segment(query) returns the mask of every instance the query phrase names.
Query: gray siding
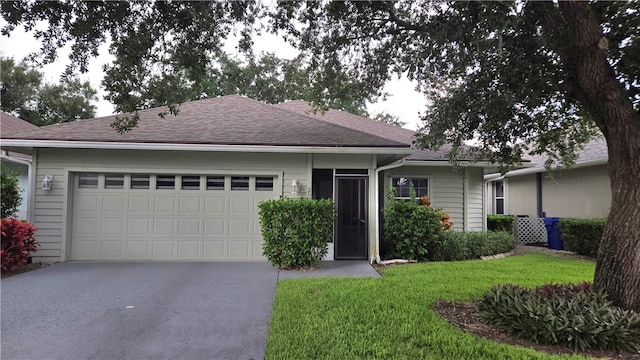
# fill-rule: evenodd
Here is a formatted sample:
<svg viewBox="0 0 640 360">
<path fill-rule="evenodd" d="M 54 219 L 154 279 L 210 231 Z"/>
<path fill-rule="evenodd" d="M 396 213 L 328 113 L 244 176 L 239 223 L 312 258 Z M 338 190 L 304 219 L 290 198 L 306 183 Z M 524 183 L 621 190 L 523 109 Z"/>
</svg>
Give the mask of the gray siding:
<svg viewBox="0 0 640 360">
<path fill-rule="evenodd" d="M 75 172 L 95 171 L 123 173 L 156 173 L 160 172 L 180 174 L 239 173 L 243 171 L 283 171 L 282 193 L 288 197 L 305 196 L 310 182 L 308 175 L 308 156 L 304 154 L 228 153 L 159 151 L 50 149 L 37 150 L 36 181 L 34 215 L 34 224 L 38 228 L 37 239 L 41 245 L 35 257 L 39 261 L 56 261 L 65 259 L 66 231 L 68 227 L 68 212 L 71 206 L 65 203 L 71 198 L 70 173 Z M 55 176 L 51 190 L 42 190 L 39 185 L 46 174 Z M 291 194 L 291 184 L 293 179 L 299 179 L 299 194 Z"/>
<path fill-rule="evenodd" d="M 469 189 L 468 190 L 467 209 L 468 213 L 467 220 L 468 218 L 467 230 L 472 231 L 483 231 L 485 220 L 483 198 L 483 168 L 468 168 L 467 171 Z"/>
</svg>

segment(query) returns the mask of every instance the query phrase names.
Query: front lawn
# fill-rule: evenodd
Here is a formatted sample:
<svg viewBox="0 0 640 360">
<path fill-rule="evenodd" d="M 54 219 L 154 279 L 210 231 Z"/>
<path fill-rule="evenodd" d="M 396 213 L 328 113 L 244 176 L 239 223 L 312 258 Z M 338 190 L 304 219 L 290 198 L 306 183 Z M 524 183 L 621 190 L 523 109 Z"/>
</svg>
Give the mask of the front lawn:
<svg viewBox="0 0 640 360">
<path fill-rule="evenodd" d="M 483 291 L 496 284 L 509 283 L 531 286 L 552 282 L 579 282 L 593 279 L 594 263 L 544 255 L 531 254 L 488 261 L 476 261 L 425 263 L 391 267 L 383 270 L 383 278 L 342 278 L 286 280 L 278 282 L 267 346 L 267 359 L 510 359 L 551 359 L 572 358 L 568 356 L 552 356 L 531 350 L 493 342 L 464 333 L 441 318 L 431 310 L 436 299 L 465 301 L 479 297 Z"/>
</svg>

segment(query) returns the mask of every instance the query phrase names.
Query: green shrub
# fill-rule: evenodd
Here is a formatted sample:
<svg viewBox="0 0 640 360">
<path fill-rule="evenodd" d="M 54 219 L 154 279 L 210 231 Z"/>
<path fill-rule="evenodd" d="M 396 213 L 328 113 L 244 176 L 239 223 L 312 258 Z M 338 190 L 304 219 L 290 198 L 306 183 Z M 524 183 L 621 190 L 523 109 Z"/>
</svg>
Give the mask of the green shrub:
<svg viewBox="0 0 640 360">
<path fill-rule="evenodd" d="M 559 221 L 559 228 L 564 244 L 565 249 L 583 255 L 596 258 L 600 242 L 601 241 L 606 223 L 606 219 L 588 219 L 562 218 Z"/>
<path fill-rule="evenodd" d="M 1 173 L 0 182 L 0 212 L 1 218 L 14 217 L 18 209 L 22 202 L 21 193 L 19 186 L 17 173 L 8 171 L 3 168 L 0 172 Z"/>
<path fill-rule="evenodd" d="M 487 215 L 487 229 L 490 231 L 504 231 L 512 234 L 515 220 L 514 216 L 508 215 Z"/>
<path fill-rule="evenodd" d="M 442 234 L 432 250 L 429 257 L 434 261 L 455 261 L 472 259 L 476 259 L 482 256 L 493 255 L 510 251 L 515 248 L 516 243 L 512 235 L 506 232 L 501 231 L 497 232 L 459 232 L 449 231 Z"/>
<path fill-rule="evenodd" d="M 478 315 L 486 322 L 519 338 L 547 345 L 563 345 L 577 351 L 593 349 L 634 352 L 640 350 L 640 316 L 630 311 L 626 311 L 612 305 L 602 293 L 591 291 L 589 286 L 579 284 L 564 286 L 546 286 L 536 289 L 531 289 L 510 285 L 500 285 L 484 293 L 477 303 Z"/>
<path fill-rule="evenodd" d="M 294 199 L 288 198 L 282 198 L 275 200 L 262 201 L 258 206 L 263 240 L 263 254 L 272 264 L 282 268 L 302 268 L 316 266 L 327 253 L 327 242 L 331 241 L 333 236 L 334 208 L 332 201 L 328 199 L 316 200 L 301 198 Z"/>
<path fill-rule="evenodd" d="M 405 201 L 396 199 L 390 195 L 384 209 L 384 239 L 389 250 L 386 258 L 401 258 L 411 260 L 423 261 L 429 259 L 429 252 L 434 246 L 443 230 L 442 217 L 442 210 L 420 205 L 415 201 Z"/>
</svg>

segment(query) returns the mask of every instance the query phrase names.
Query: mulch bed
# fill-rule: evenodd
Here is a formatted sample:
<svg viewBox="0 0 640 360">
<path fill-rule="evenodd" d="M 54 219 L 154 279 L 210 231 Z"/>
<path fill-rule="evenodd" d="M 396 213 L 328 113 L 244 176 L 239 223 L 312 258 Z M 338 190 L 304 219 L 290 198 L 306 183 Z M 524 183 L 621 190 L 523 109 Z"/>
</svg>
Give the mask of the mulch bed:
<svg viewBox="0 0 640 360">
<path fill-rule="evenodd" d="M 528 348 L 554 355 L 569 354 L 588 356 L 597 358 L 620 359 L 640 359 L 640 353 L 617 353 L 612 351 L 592 350 L 577 353 L 568 348 L 557 346 L 540 345 L 523 340 L 517 339 L 500 330 L 494 328 L 481 322 L 473 303 L 469 303 L 442 301 L 438 301 L 433 309 L 438 314 L 449 322 L 463 331 L 480 337 L 499 342 Z"/>
</svg>

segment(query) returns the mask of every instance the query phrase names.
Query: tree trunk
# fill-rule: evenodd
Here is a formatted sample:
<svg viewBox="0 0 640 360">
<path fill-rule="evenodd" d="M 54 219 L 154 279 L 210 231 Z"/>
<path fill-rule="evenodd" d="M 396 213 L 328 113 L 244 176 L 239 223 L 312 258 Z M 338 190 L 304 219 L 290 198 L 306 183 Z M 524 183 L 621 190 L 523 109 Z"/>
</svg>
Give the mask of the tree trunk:
<svg viewBox="0 0 640 360">
<path fill-rule="evenodd" d="M 607 293 L 609 298 L 615 305 L 628 309 L 640 310 L 640 116 L 635 110 L 623 87 L 617 80 L 607 57 L 608 40 L 604 36 L 600 24 L 594 17 L 587 2 L 560 1 L 558 5 L 565 28 L 559 36 L 558 49 L 563 61 L 568 78 L 569 95 L 580 102 L 590 113 L 605 136 L 608 147 L 609 161 L 609 173 L 611 184 L 611 208 L 598 254 L 594 283 L 594 287 Z"/>
</svg>

